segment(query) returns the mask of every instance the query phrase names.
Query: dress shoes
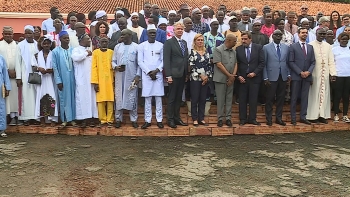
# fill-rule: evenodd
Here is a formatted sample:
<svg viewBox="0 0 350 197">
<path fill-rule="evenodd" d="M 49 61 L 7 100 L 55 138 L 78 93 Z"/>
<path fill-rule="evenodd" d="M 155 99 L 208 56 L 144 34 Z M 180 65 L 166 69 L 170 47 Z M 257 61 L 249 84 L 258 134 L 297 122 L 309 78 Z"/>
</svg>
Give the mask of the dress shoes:
<svg viewBox="0 0 350 197">
<path fill-rule="evenodd" d="M 146 129 L 151 126 L 151 123 L 149 123 L 145 122 L 141 127 L 141 129 Z"/>
<path fill-rule="evenodd" d="M 159 128 L 164 128 L 164 126 L 162 122 L 157 122 L 158 129 Z"/>
<path fill-rule="evenodd" d="M 318 120 L 319 122 L 324 124 L 328 124 L 328 120 L 322 117 L 321 116 Z"/>
<path fill-rule="evenodd" d="M 301 120 L 300 121 L 300 122 L 308 125 L 311 125 L 311 122 L 305 119 Z"/>
<path fill-rule="evenodd" d="M 232 123 L 231 120 L 226 120 L 226 124 L 228 127 L 232 127 Z"/>
<path fill-rule="evenodd" d="M 179 120 L 175 122 L 176 125 L 187 126 L 189 125 L 185 123 L 181 120 Z"/>
<path fill-rule="evenodd" d="M 318 123 L 319 123 L 318 119 L 316 120 L 309 120 L 309 122 L 317 124 Z"/>
<path fill-rule="evenodd" d="M 269 126 L 272 126 L 272 121 L 268 121 L 265 123 Z"/>
<path fill-rule="evenodd" d="M 260 123 L 255 120 L 251 121 L 250 120 L 249 124 L 258 125 L 262 125 Z"/>
<path fill-rule="evenodd" d="M 277 119 L 276 122 L 276 124 L 283 125 L 281 126 L 286 126 L 286 124 L 283 120 L 279 119 Z"/>
<path fill-rule="evenodd" d="M 217 122 L 217 126 L 220 127 L 224 126 L 223 125 L 223 121 L 221 120 L 220 120 Z"/>
<path fill-rule="evenodd" d="M 115 125 L 115 128 L 120 128 L 121 126 L 121 121 L 117 121 Z"/>
<path fill-rule="evenodd" d="M 297 124 L 295 120 L 292 120 L 291 123 L 293 126 L 296 126 Z"/>
<path fill-rule="evenodd" d="M 242 120 L 241 120 L 239 124 L 241 126 L 245 125 L 246 123 L 246 121 Z"/>
<path fill-rule="evenodd" d="M 177 128 L 176 124 L 173 122 L 168 122 L 168 126 L 172 128 Z"/>
<path fill-rule="evenodd" d="M 138 128 L 138 126 L 137 122 L 132 122 L 132 126 L 135 128 Z"/>
<path fill-rule="evenodd" d="M 208 124 L 202 121 L 199 121 L 198 123 L 199 125 L 208 126 Z"/>
</svg>

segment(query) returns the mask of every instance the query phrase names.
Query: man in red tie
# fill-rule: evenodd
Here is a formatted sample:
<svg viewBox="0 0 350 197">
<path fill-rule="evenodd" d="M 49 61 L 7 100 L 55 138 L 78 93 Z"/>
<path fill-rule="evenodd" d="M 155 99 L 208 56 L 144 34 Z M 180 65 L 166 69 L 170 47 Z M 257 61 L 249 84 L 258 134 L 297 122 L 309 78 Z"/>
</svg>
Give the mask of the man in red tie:
<svg viewBox="0 0 350 197">
<path fill-rule="evenodd" d="M 291 109 L 291 123 L 296 126 L 296 105 L 299 94 L 301 95 L 301 100 L 300 123 L 311 124 L 306 118 L 308 102 L 308 97 L 310 85 L 312 84 L 312 78 L 311 74 L 315 66 L 315 57 L 313 47 L 305 42 L 308 35 L 308 30 L 302 27 L 298 29 L 299 42 L 290 45 L 289 54 L 289 66 L 291 70 L 291 101 L 290 105 Z"/>
</svg>

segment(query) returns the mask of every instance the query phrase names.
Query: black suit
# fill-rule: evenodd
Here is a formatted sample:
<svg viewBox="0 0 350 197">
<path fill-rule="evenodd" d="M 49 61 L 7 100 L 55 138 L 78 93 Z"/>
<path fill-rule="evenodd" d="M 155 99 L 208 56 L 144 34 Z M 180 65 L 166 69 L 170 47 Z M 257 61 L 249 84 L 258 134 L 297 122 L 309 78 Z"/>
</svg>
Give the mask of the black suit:
<svg viewBox="0 0 350 197">
<path fill-rule="evenodd" d="M 108 45 L 108 48 L 112 50 L 114 50 L 115 46 L 120 43 L 118 41 L 121 35 L 121 31 L 120 30 L 118 31 L 113 33 Z M 136 33 L 134 32 L 132 32 L 132 41 L 138 44 L 138 38 Z"/>
<path fill-rule="evenodd" d="M 166 78 L 167 77 L 171 76 L 173 81 L 169 86 L 168 102 L 167 111 L 167 119 L 168 123 L 171 122 L 176 122 L 181 120 L 180 115 L 180 111 L 182 92 L 184 88 L 185 80 L 187 73 L 189 61 L 188 58 L 188 52 L 187 45 L 186 41 L 182 40 L 183 44 L 184 44 L 185 50 L 184 54 L 183 54 L 178 40 L 174 37 L 166 41 L 163 48 L 164 52 L 163 53 L 163 62 L 165 74 Z"/>
<path fill-rule="evenodd" d="M 142 28 L 147 29 L 147 24 L 145 20 L 144 15 L 139 13 L 139 21 L 138 22 L 139 26 L 144 27 Z"/>
<path fill-rule="evenodd" d="M 249 103 L 249 115 L 248 122 L 256 121 L 257 103 L 258 95 L 260 84 L 262 80 L 262 73 L 264 66 L 264 54 L 261 45 L 252 43 L 250 53 L 250 61 L 248 62 L 246 54 L 246 49 L 243 45 L 239 46 L 236 50 L 238 70 L 237 71 L 237 75 L 242 77 L 245 79 L 245 83 L 241 83 L 239 89 L 239 112 L 240 120 L 246 122 L 247 118 L 247 100 Z M 257 75 L 251 79 L 247 77 L 248 73 L 252 73 L 253 72 Z"/>
</svg>

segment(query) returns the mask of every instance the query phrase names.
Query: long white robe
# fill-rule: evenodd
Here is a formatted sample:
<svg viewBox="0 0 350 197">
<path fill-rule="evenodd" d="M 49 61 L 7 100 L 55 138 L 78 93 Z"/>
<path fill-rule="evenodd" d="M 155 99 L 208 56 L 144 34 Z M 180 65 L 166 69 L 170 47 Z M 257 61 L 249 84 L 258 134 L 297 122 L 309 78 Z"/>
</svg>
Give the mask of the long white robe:
<svg viewBox="0 0 350 197">
<path fill-rule="evenodd" d="M 78 47 L 79 45 L 78 37 L 76 35 L 76 30 L 74 30 L 70 28 L 68 29 L 67 30 L 67 31 L 69 35 L 70 40 L 69 42 L 69 46 L 72 48 Z"/>
<path fill-rule="evenodd" d="M 90 75 L 91 77 L 92 61 L 92 56 L 88 56 L 87 48 L 80 46 L 73 49 L 71 58 L 72 57 L 74 68 L 74 73 L 76 86 L 75 90 L 76 108 L 76 119 L 81 120 L 89 118 L 98 118 L 98 115 L 96 99 L 96 93 L 92 84 L 91 85 L 91 80 Z"/>
<path fill-rule="evenodd" d="M 154 43 L 150 43 L 148 41 L 141 43 L 138 47 L 138 63 L 142 71 L 142 82 L 143 86 L 142 91 L 142 96 L 145 97 L 160 96 L 164 96 L 163 73 L 162 74 L 163 66 L 163 44 L 157 41 Z M 152 80 L 147 74 L 151 71 L 158 68 L 160 72 L 158 72 L 156 76 L 157 78 L 156 80 Z"/>
<path fill-rule="evenodd" d="M 36 99 L 35 110 L 35 114 L 37 118 L 41 117 L 45 117 L 40 112 L 41 107 L 40 102 L 43 97 L 48 94 L 55 102 L 55 104 L 50 107 L 54 108 L 54 115 L 52 116 L 48 116 L 48 120 L 51 121 L 58 122 L 58 109 L 59 103 L 57 99 L 57 94 L 56 87 L 57 87 L 54 82 L 53 73 L 48 73 L 43 75 L 43 74 L 39 72 L 41 76 L 41 82 L 43 82 L 39 85 L 36 85 Z M 45 61 L 43 51 L 40 51 L 37 56 L 37 60 L 34 55 L 32 58 L 32 66 L 35 66 L 40 67 L 46 69 L 52 69 L 52 52 L 49 52 L 45 63 Z"/>
<path fill-rule="evenodd" d="M 31 74 L 32 70 L 32 66 L 31 64 L 33 55 L 37 53 L 38 53 L 37 44 L 36 40 L 34 43 L 28 43 L 26 39 L 22 41 L 18 44 L 18 45 L 20 49 L 21 57 L 21 63 L 17 65 L 16 66 L 16 79 L 21 79 L 23 84 L 21 90 L 20 98 L 19 115 L 19 120 L 25 120 L 36 119 L 35 112 L 35 106 L 36 94 L 35 85 L 31 84 L 28 83 L 28 77 L 30 72 Z"/>
<path fill-rule="evenodd" d="M 114 49 L 113 59 L 112 64 L 113 70 L 118 66 L 122 65 L 126 65 L 125 67 L 125 71 L 121 72 L 115 71 L 115 96 L 116 110 L 120 110 L 124 109 L 129 110 L 135 110 L 137 107 L 138 91 L 138 87 L 128 90 L 133 81 L 136 76 L 141 76 L 141 70 L 138 65 L 137 58 L 137 51 L 138 45 L 135 43 L 131 43 L 130 45 L 126 45 L 123 43 L 119 43 L 121 44 L 116 45 Z"/>
<path fill-rule="evenodd" d="M 11 70 L 15 70 L 17 64 L 20 64 L 20 60 L 21 58 L 20 54 L 20 50 L 18 46 L 15 41 L 13 41 L 9 44 L 4 40 L 0 42 L 0 55 L 2 55 L 6 61 L 7 69 Z M 6 97 L 6 114 L 14 113 L 18 113 L 18 90 L 16 82 L 16 79 L 10 79 L 11 85 L 11 89 L 10 93 L 8 97 Z"/>
<path fill-rule="evenodd" d="M 309 94 L 308 98 L 309 102 L 307 110 L 307 114 L 306 118 L 310 120 L 314 120 L 320 117 L 326 118 L 326 119 L 331 117 L 331 110 L 330 87 L 330 83 L 329 75 L 336 76 L 336 71 L 335 67 L 334 56 L 332 52 L 332 46 L 325 42 L 318 42 L 316 39 L 315 41 L 308 43 L 313 46 L 315 55 L 316 62 L 315 67 L 312 74 L 313 83 L 310 87 Z"/>
</svg>

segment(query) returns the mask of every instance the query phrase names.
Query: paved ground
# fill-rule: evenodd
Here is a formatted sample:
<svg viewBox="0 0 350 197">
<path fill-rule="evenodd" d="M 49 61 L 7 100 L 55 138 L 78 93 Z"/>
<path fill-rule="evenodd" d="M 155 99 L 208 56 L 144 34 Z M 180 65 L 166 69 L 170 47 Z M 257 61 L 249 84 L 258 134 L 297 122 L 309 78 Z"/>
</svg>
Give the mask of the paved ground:
<svg viewBox="0 0 350 197">
<path fill-rule="evenodd" d="M 265 196 L 286 196 L 345 197 L 350 196 L 350 132 L 330 132 L 328 133 L 316 133 L 273 135 L 238 135 L 227 137 L 143 138 L 110 137 L 98 136 L 84 136 L 12 134 L 6 139 L 0 139 L 0 197 L 14 196 L 19 197 L 42 196 L 62 197 L 69 196 L 89 197 L 136 196 L 170 196 L 219 197 L 250 196 L 254 197 Z"/>
</svg>

